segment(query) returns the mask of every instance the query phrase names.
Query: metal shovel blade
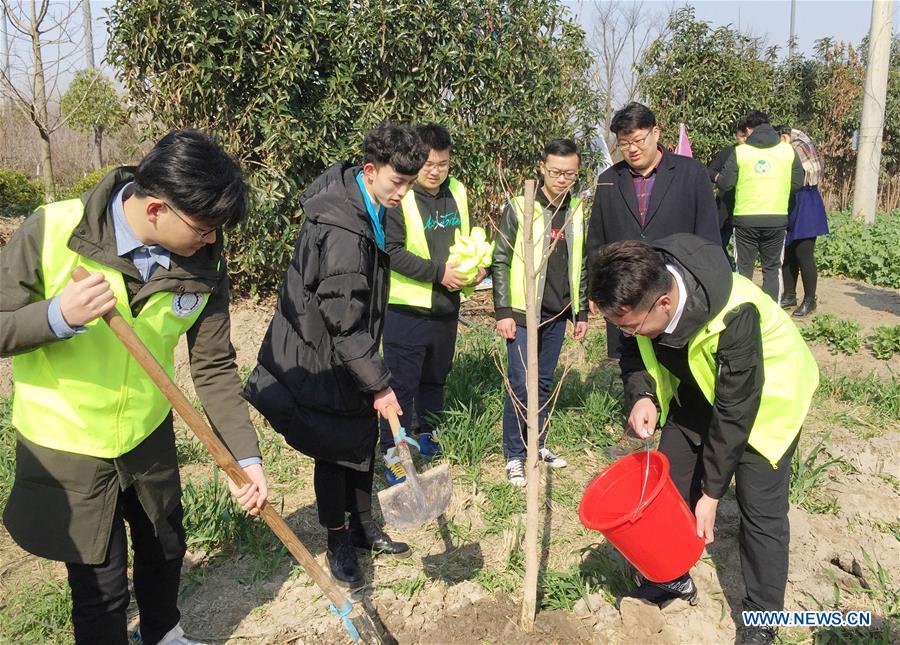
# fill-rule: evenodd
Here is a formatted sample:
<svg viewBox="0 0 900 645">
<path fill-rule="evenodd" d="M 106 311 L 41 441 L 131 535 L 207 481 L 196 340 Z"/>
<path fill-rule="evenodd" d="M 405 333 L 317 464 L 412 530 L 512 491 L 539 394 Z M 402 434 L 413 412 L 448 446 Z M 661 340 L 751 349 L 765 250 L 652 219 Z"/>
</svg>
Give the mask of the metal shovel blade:
<svg viewBox="0 0 900 645">
<path fill-rule="evenodd" d="M 447 464 L 442 464 L 414 476 L 415 482 L 410 476 L 411 471 L 407 469 L 407 480 L 377 493 L 385 523 L 399 529 L 411 528 L 419 526 L 442 515 L 449 505 L 452 492 L 450 473 Z M 416 483 L 421 494 L 417 494 L 415 489 Z"/>
</svg>

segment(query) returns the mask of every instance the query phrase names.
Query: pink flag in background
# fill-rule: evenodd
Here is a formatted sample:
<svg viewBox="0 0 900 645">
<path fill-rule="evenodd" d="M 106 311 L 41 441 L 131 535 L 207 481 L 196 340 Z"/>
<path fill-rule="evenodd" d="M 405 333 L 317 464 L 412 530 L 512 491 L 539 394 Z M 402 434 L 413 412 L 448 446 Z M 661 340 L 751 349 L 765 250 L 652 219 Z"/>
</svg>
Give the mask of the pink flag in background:
<svg viewBox="0 0 900 645">
<path fill-rule="evenodd" d="M 692 157 L 692 147 L 684 124 L 682 123 L 680 126 L 679 138 L 678 143 L 675 149 L 675 153 L 682 156 Z"/>
</svg>

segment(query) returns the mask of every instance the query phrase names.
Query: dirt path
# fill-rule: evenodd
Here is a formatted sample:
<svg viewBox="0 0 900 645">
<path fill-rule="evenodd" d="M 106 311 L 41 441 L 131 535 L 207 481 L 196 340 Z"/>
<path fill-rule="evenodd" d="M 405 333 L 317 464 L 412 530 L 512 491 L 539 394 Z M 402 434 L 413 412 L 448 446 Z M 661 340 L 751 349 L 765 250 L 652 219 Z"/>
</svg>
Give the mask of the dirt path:
<svg viewBox="0 0 900 645">
<path fill-rule="evenodd" d="M 457 468 L 446 532 L 433 523 L 415 531 L 392 532 L 393 537 L 409 542 L 415 551 L 410 559 L 363 558 L 364 572 L 373 585 L 364 590 L 399 643 L 656 643 L 731 643 L 742 594 L 738 560 L 736 503 L 730 494 L 721 503 L 716 540 L 692 571 L 700 591 L 700 603 L 693 609 L 679 602 L 664 609 L 627 603 L 620 614 L 602 593 L 587 597 L 569 611 L 540 611 L 535 633 L 527 636 L 518 629 L 518 579 L 505 573 L 514 555 L 522 516 L 515 514 L 495 532 L 486 519 L 492 486 L 502 487 L 502 462 L 495 455 L 481 465 L 482 480 L 477 486 Z M 822 438 L 830 435 L 829 455 L 841 461 L 816 493 L 837 502 L 830 512 L 815 515 L 796 507 L 791 510 L 791 566 L 786 607 L 814 609 L 833 600 L 835 582 L 849 588 L 861 581 L 875 585 L 862 553 L 873 555 L 899 581 L 900 543 L 888 528 L 900 524 L 898 499 L 900 430 L 894 422 L 875 427 L 842 405 L 829 401 L 813 414 L 800 442 L 803 454 Z M 264 542 L 253 550 L 204 561 L 193 554 L 186 565 L 181 603 L 184 627 L 190 636 L 211 643 L 335 643 L 346 642 L 320 593 L 272 542 Z M 576 567 L 615 579 L 625 570 L 620 557 L 609 549 L 599 534 L 582 528 L 577 517 L 577 502 L 585 486 L 607 461 L 602 455 L 587 451 L 569 456 L 570 467 L 550 474 L 542 483 L 552 500 L 545 508 L 542 560 L 545 571 L 560 572 Z M 289 474 L 274 483 L 273 498 L 296 532 L 325 566 L 323 533 L 316 521 L 310 461 L 287 450 L 267 466 Z M 856 281 L 820 279 L 820 312 L 858 319 L 866 331 L 881 324 L 900 324 L 900 295 L 895 291 L 873 288 Z M 0 529 L 0 596 L 45 576 L 64 580 L 62 567 L 27 557 Z M 233 340 L 242 369 L 251 366 L 271 313 L 271 304 L 241 303 L 233 314 Z M 852 357 L 830 355 L 825 347 L 813 348 L 824 373 L 858 375 L 875 370 L 883 377 L 900 374 L 900 358 L 879 362 L 866 350 Z M 867 594 L 843 594 L 840 609 L 873 607 Z M 193 396 L 184 346 L 179 349 L 177 371 L 178 380 Z M 194 465 L 185 468 L 185 479 L 203 478 L 210 472 L 210 466 Z M 10 392 L 9 365 L 0 362 L 0 393 Z"/>
</svg>

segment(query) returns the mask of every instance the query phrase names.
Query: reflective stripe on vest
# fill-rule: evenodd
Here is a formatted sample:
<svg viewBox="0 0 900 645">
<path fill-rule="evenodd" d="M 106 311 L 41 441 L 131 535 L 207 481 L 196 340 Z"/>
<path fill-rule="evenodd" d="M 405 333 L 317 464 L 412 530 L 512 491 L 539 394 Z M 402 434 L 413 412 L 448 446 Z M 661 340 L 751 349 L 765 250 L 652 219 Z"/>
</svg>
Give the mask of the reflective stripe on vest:
<svg viewBox="0 0 900 645">
<path fill-rule="evenodd" d="M 102 458 L 115 458 L 138 446 L 169 414 L 171 405 L 101 318 L 86 324 L 87 331 L 62 341 L 49 343 L 14 357 L 12 361 L 15 386 L 12 423 L 27 439 L 43 447 Z M 132 314 L 124 278 L 120 272 L 72 252 L 66 244 L 83 216 L 83 203 L 76 199 L 45 205 L 44 231 L 41 264 L 45 300 L 58 295 L 69 281 L 74 267 L 81 266 L 93 273 L 102 272 L 113 290 L 118 310 L 170 376 L 174 378 L 174 351 L 179 338 L 194 324 L 208 301 L 209 294 L 157 292 L 150 297 L 136 318 Z"/>
<path fill-rule="evenodd" d="M 392 270 L 388 303 L 430 309 L 432 305 L 432 284 L 415 280 Z M 430 259 L 424 224 L 413 190 L 409 190 L 401 201 L 406 232 L 405 245 L 406 250 L 421 258 Z M 448 188 L 456 204 L 460 219 L 461 232 L 465 236 L 469 235 L 470 227 L 466 187 L 456 179 L 451 177 Z"/>
<path fill-rule="evenodd" d="M 584 244 L 584 217 L 582 200 L 573 196 L 568 203 L 571 216 L 566 226 L 566 241 L 569 259 L 569 282 L 573 320 L 580 311 L 580 291 Z M 517 229 L 510 269 L 510 305 L 515 310 L 525 312 L 525 289 L 524 240 L 522 234 L 522 222 L 524 218 L 524 196 L 518 196 L 512 200 L 519 222 Z M 535 267 L 539 266 L 543 256 L 548 250 L 551 244 L 549 231 L 545 234 L 543 210 L 539 202 L 535 201 L 534 207 L 533 230 L 536 234 L 533 248 Z M 536 289 L 536 305 L 540 310 L 546 278 L 546 265 L 537 278 Z"/>
<path fill-rule="evenodd" d="M 815 390 L 819 381 L 819 370 L 810 350 L 786 312 L 750 281 L 734 273 L 732 290 L 726 306 L 704 327 L 697 332 L 688 344 L 688 363 L 692 374 L 706 400 L 714 406 L 717 371 L 716 354 L 720 334 L 725 328 L 724 320 L 728 313 L 743 303 L 752 303 L 759 313 L 762 338 L 764 381 L 759 410 L 749 436 L 749 444 L 767 459 L 774 467 L 796 437 L 806 416 Z M 637 340 L 644 366 L 656 382 L 658 399 L 661 411 L 660 426 L 665 424 L 671 400 L 678 387 L 679 380 L 657 361 L 651 340 L 638 335 Z"/>
<path fill-rule="evenodd" d="M 735 194 L 734 216 L 757 215 L 787 215 L 791 186 L 792 168 L 795 155 L 793 147 L 789 143 L 781 142 L 775 146 L 768 148 L 759 148 L 746 144 L 736 145 L 735 150 L 738 173 Z"/>
</svg>

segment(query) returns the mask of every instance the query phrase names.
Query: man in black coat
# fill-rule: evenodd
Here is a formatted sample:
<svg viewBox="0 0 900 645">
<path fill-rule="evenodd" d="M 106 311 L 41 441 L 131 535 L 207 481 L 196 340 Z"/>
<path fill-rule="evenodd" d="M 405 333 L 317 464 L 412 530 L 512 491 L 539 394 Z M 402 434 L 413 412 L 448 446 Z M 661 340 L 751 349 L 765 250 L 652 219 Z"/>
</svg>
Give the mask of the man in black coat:
<svg viewBox="0 0 900 645">
<path fill-rule="evenodd" d="M 258 364 L 246 385 L 246 396 L 291 446 L 315 459 L 314 483 L 319 519 L 328 532 L 328 561 L 335 580 L 352 588 L 364 581 L 353 547 L 404 556 L 410 554 L 408 545 L 393 541 L 372 522 L 371 505 L 375 445 L 378 434 L 378 413 L 386 417 L 388 406 L 403 414 L 390 384 L 391 375 L 378 353 L 387 303 L 390 259 L 385 249 L 384 208 L 397 208 L 427 157 L 427 149 L 412 128 L 385 123 L 366 134 L 362 167 L 345 162 L 334 164 L 312 183 L 300 199 L 305 218 L 280 294 L 275 313 L 258 355 Z M 346 525 L 346 513 L 350 515 L 349 530 Z"/>
<path fill-rule="evenodd" d="M 586 253 L 588 257 L 607 244 L 624 240 L 654 241 L 676 233 L 691 233 L 716 242 L 720 241 L 717 207 L 706 168 L 696 160 L 666 151 L 659 143 L 660 130 L 653 112 L 642 104 L 632 102 L 614 114 L 610 127 L 624 158 L 601 174 L 598 180 L 589 226 Z M 608 352 L 610 357 L 618 358 L 622 337 L 612 324 L 607 323 Z"/>
</svg>

